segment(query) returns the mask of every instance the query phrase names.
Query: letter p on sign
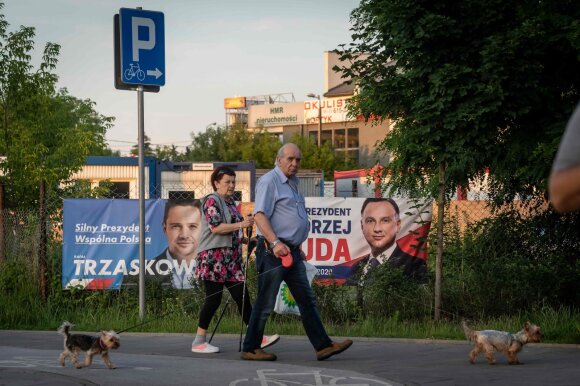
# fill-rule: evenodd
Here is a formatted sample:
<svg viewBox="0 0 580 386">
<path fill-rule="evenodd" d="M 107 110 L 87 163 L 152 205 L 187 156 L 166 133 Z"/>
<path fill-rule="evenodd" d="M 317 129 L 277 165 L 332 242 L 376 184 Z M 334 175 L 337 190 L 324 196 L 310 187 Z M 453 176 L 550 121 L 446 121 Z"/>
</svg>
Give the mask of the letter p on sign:
<svg viewBox="0 0 580 386">
<path fill-rule="evenodd" d="M 152 19 L 139 17 L 132 17 L 132 60 L 139 63 L 139 49 L 148 50 L 152 50 L 155 46 L 155 25 Z M 139 27 L 146 27 L 148 30 L 148 40 L 139 40 Z"/>
</svg>

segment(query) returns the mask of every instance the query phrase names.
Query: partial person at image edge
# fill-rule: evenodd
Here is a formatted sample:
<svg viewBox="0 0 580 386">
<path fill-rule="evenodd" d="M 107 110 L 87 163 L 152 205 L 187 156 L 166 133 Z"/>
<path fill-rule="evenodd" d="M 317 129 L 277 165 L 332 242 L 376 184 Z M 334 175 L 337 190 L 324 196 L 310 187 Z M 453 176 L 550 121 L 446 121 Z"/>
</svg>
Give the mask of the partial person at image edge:
<svg viewBox="0 0 580 386">
<path fill-rule="evenodd" d="M 568 122 L 560 143 L 556 157 L 553 163 L 552 170 L 549 181 L 549 192 L 550 200 L 555 210 L 561 213 L 580 210 L 580 102 Z"/>
</svg>

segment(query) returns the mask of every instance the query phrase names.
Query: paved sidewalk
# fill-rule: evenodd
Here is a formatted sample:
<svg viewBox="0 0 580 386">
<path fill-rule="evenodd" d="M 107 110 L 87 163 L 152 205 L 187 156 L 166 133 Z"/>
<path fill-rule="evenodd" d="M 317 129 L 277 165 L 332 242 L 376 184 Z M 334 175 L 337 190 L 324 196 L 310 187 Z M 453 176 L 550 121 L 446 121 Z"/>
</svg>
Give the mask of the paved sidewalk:
<svg viewBox="0 0 580 386">
<path fill-rule="evenodd" d="M 217 354 L 194 354 L 190 351 L 192 335 L 128 333 L 121 334 L 121 347 L 109 355 L 118 369 L 108 370 L 100 358 L 96 358 L 89 369 L 75 369 L 67 362 L 65 369 L 58 364 L 58 356 L 62 350 L 63 340 L 56 332 L 20 331 L 0 331 L 0 385 L 279 385 L 295 386 L 300 385 L 476 385 L 580 385 L 580 345 L 527 344 L 519 356 L 524 365 L 509 366 L 506 359 L 499 353 L 496 366 L 489 366 L 481 356 L 474 366 L 466 358 L 471 346 L 467 342 L 415 340 L 354 338 L 354 345 L 342 354 L 321 362 L 316 361 L 314 352 L 305 336 L 282 336 L 279 343 L 266 350 L 278 354 L 277 362 L 256 362 L 240 360 L 238 351 L 239 337 L 234 335 L 216 335 L 212 343 L 220 347 L 221 352 Z"/>
</svg>

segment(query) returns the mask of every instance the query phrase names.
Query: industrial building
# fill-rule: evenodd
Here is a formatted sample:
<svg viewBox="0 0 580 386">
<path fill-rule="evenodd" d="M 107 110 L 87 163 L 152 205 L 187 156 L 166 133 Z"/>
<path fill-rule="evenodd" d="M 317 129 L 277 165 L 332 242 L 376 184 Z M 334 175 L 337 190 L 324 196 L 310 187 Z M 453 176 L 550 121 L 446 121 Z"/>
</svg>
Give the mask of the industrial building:
<svg viewBox="0 0 580 386">
<path fill-rule="evenodd" d="M 159 160 L 153 157 L 144 157 L 145 198 L 161 198 L 166 199 L 185 196 L 193 198 L 200 198 L 213 191 L 210 182 L 211 173 L 218 166 L 227 165 L 236 171 L 236 200 L 243 202 L 253 202 L 256 181 L 269 170 L 256 170 L 253 162 L 175 162 Z M 91 187 L 96 187 L 106 181 L 109 188 L 108 198 L 120 198 L 135 199 L 139 198 L 138 167 L 138 158 L 132 157 L 88 156 L 84 167 L 71 176 L 70 180 L 84 180 L 90 182 Z M 324 179 L 322 170 L 301 170 L 298 176 L 302 179 L 300 188 L 304 196 L 320 197 L 324 195 Z"/>
</svg>

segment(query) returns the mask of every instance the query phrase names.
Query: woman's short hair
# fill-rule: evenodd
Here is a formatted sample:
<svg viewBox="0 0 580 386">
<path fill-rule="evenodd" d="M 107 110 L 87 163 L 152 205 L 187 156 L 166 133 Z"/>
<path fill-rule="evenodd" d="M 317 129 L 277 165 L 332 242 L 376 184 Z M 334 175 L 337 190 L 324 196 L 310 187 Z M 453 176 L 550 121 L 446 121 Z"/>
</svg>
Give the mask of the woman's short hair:
<svg viewBox="0 0 580 386">
<path fill-rule="evenodd" d="M 211 175 L 210 179 L 213 190 L 217 191 L 216 182 L 218 182 L 222 179 L 224 175 L 228 175 L 236 178 L 236 174 L 234 170 L 227 166 L 220 166 L 216 168 L 215 168 Z"/>
</svg>

